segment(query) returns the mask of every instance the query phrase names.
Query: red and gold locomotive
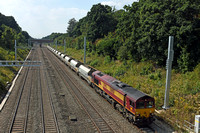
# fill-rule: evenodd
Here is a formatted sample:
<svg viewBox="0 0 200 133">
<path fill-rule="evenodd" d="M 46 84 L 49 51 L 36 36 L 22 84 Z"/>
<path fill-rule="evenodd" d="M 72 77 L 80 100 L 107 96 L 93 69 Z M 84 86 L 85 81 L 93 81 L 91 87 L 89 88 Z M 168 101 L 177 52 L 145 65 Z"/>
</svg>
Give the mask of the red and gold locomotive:
<svg viewBox="0 0 200 133">
<path fill-rule="evenodd" d="M 125 117 L 127 117 L 130 122 L 139 123 L 151 123 L 154 119 L 155 103 L 154 98 L 153 98 L 142 92 L 118 80 L 114 78 L 99 71 L 96 71 L 92 73 L 92 82 L 94 85 L 94 87 L 98 93 L 104 97 L 112 104 L 114 108 L 118 109 Z"/>
</svg>

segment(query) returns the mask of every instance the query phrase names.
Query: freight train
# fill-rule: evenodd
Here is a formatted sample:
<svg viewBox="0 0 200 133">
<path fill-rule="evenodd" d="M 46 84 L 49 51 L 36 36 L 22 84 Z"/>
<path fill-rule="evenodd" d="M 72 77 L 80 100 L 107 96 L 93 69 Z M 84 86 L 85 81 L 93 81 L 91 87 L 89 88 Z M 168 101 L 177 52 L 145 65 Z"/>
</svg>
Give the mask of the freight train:
<svg viewBox="0 0 200 133">
<path fill-rule="evenodd" d="M 94 88 L 96 92 L 100 94 L 103 97 L 109 102 L 110 102 L 112 106 L 120 112 L 123 116 L 127 118 L 129 122 L 136 124 L 148 124 L 152 123 L 155 119 L 154 120 L 155 104 L 155 99 L 150 96 L 114 78 L 100 71 L 90 67 L 74 59 L 69 56 L 62 53 L 56 50 L 49 46 L 46 47 L 51 51 L 68 66 L 74 71 L 82 78 L 87 81 L 88 84 Z"/>
</svg>

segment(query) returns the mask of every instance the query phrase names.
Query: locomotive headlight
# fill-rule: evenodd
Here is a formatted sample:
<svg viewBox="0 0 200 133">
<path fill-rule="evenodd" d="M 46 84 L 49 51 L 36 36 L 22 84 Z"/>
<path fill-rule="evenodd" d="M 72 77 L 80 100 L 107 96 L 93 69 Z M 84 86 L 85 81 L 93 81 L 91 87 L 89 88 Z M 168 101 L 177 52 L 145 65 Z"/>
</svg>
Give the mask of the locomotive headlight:
<svg viewBox="0 0 200 133">
<path fill-rule="evenodd" d="M 140 116 L 139 112 L 136 112 L 136 116 Z"/>
<path fill-rule="evenodd" d="M 150 113 L 150 116 L 154 116 L 154 114 L 152 113 Z"/>
</svg>

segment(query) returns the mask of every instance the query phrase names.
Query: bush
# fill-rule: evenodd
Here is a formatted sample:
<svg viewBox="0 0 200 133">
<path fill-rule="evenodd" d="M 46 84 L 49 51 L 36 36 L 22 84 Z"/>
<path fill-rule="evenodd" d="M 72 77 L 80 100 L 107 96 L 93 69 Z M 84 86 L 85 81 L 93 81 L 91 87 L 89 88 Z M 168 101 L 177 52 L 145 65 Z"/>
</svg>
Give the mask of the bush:
<svg viewBox="0 0 200 133">
<path fill-rule="evenodd" d="M 97 66 L 98 66 L 99 62 L 99 61 L 100 60 L 96 59 L 94 60 L 89 64 L 94 67 Z"/>
<path fill-rule="evenodd" d="M 113 74 L 112 70 L 105 70 L 104 73 L 109 75 L 112 76 L 113 76 Z"/>
<path fill-rule="evenodd" d="M 104 60 L 104 64 L 108 64 L 112 61 L 110 57 L 110 56 L 105 56 Z"/>
<path fill-rule="evenodd" d="M 153 66 L 151 65 L 147 65 L 149 66 L 145 66 L 143 67 L 141 73 L 140 71 L 140 75 L 147 75 L 152 72 L 153 72 Z"/>
<path fill-rule="evenodd" d="M 118 68 L 117 68 L 113 75 L 115 76 L 113 77 L 115 77 L 119 76 L 117 77 L 122 76 L 125 74 L 126 70 L 124 68 L 120 67 Z"/>
<path fill-rule="evenodd" d="M 156 73 L 153 73 L 149 75 L 149 78 L 153 80 L 157 80 L 161 79 L 161 71 L 157 71 Z"/>
<path fill-rule="evenodd" d="M 117 54 L 118 54 L 118 59 L 122 61 L 127 60 L 129 56 L 128 52 L 127 54 L 128 49 L 127 46 L 121 46 Z"/>
</svg>

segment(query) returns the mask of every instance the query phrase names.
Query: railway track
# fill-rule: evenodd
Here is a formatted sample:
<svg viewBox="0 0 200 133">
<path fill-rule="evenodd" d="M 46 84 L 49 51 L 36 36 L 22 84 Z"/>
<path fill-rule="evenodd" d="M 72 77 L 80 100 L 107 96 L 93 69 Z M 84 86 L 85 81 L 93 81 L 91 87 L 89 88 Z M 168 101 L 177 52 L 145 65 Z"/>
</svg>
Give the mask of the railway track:
<svg viewBox="0 0 200 133">
<path fill-rule="evenodd" d="M 9 129 L 9 133 L 16 132 L 32 132 L 36 131 L 46 133 L 44 132 L 58 133 L 60 132 L 53 104 L 49 87 L 47 81 L 47 77 L 45 69 L 45 66 L 41 66 L 36 68 L 30 67 L 25 68 L 25 75 L 23 79 L 23 82 L 21 86 L 20 91 L 16 105 L 11 122 Z M 35 108 L 40 108 L 40 113 L 39 117 L 36 118 L 36 121 L 33 121 L 33 118 L 28 118 L 31 117 L 30 105 L 34 106 L 38 106 Z M 39 55 L 41 59 L 39 60 L 44 61 L 44 57 L 41 57 L 41 50 L 37 49 L 35 49 L 31 55 L 35 56 L 29 59 L 36 59 L 40 58 L 39 57 L 34 55 Z M 30 97 L 36 97 L 40 100 L 35 100 Z M 31 93 L 33 90 L 34 94 Z M 38 127 L 33 127 L 33 126 L 37 126 Z M 36 102 L 38 103 L 33 103 Z M 32 113 L 34 112 L 33 110 Z"/>
<path fill-rule="evenodd" d="M 22 85 L 21 84 L 20 92 L 16 105 L 16 106 L 14 110 L 14 115 L 13 115 L 9 129 L 9 133 L 14 132 L 26 132 L 27 128 L 28 115 L 29 111 L 30 98 L 31 94 L 32 82 L 32 78 L 30 70 L 30 67 L 26 68 L 24 69 L 26 69 Z M 26 83 L 29 82 L 30 80 L 30 83 Z M 34 57 L 31 58 L 34 59 Z"/>
<path fill-rule="evenodd" d="M 75 80 L 68 76 L 69 75 L 63 70 L 60 69 L 62 68 L 58 68 L 63 64 L 61 62 L 61 65 L 57 66 L 55 70 L 58 70 L 58 74 L 60 70 L 61 71 L 63 72 L 61 73 L 66 73 L 65 75 L 68 77 L 68 80 L 74 84 L 74 86 L 76 86 L 82 95 L 84 95 L 91 104 L 92 105 L 96 107 L 93 107 L 97 110 L 102 110 L 100 106 L 97 106 L 99 105 L 93 102 L 95 102 L 91 97 L 89 93 L 85 93 L 85 91 L 81 89 L 79 89 L 80 87 L 73 81 Z M 119 127 L 117 128 L 116 126 L 121 126 L 119 125 L 111 119 L 113 118 L 109 118 L 109 116 L 104 114 L 107 114 L 105 113 L 99 113 L 102 117 L 103 115 L 104 120 L 112 127 L 114 127 L 113 130 L 115 132 L 124 132 L 124 130 L 119 128 Z M 135 126 L 137 125 L 133 125 L 135 129 L 136 128 L 139 131 L 137 132 L 146 133 L 154 133 L 158 132 L 156 130 L 156 127 L 155 129 L 150 126 L 140 127 Z M 68 84 L 69 87 L 70 85 L 70 83 L 66 83 Z M 59 64 L 58 62 L 54 64 Z M 65 80 L 67 79 L 67 78 L 62 79 Z M 79 98 L 79 95 L 78 96 Z M 86 106 L 87 108 L 87 105 Z M 127 122 L 128 124 L 128 121 Z"/>
<path fill-rule="evenodd" d="M 89 98 L 84 94 L 83 94 L 81 90 L 76 84 L 63 69 L 59 64 L 61 63 L 56 60 L 51 60 L 53 61 L 52 64 L 54 68 L 61 77 L 67 88 L 69 88 L 72 94 L 77 100 L 79 104 L 83 109 L 89 117 L 91 120 L 96 130 L 96 131 L 101 132 L 117 132 L 110 126 L 111 124 L 112 123 L 108 123 L 105 119 L 99 112 L 97 108 L 91 103 Z M 57 58 L 54 55 L 50 54 L 48 54 L 52 57 L 48 57 L 48 61 L 49 60 L 53 58 Z M 49 62 L 51 62 L 50 60 Z M 69 81 L 71 82 L 68 82 Z"/>
<path fill-rule="evenodd" d="M 41 103 L 41 109 L 42 117 L 43 133 L 45 132 L 58 133 L 60 132 L 57 119 L 55 112 L 55 111 L 49 86 L 47 82 L 47 77 L 45 69 L 46 67 L 44 63 L 43 64 L 43 65 L 40 69 L 40 80 L 39 78 L 40 86 L 40 92 L 41 99 L 40 97 Z M 40 48 L 39 57 L 40 55 L 40 60 L 43 62 L 45 61 L 45 58 L 42 53 L 43 53 L 41 49 Z"/>
<path fill-rule="evenodd" d="M 141 131 L 141 133 L 157 133 L 153 128 L 149 126 L 144 126 L 146 127 L 139 127 L 139 128 Z"/>
</svg>

